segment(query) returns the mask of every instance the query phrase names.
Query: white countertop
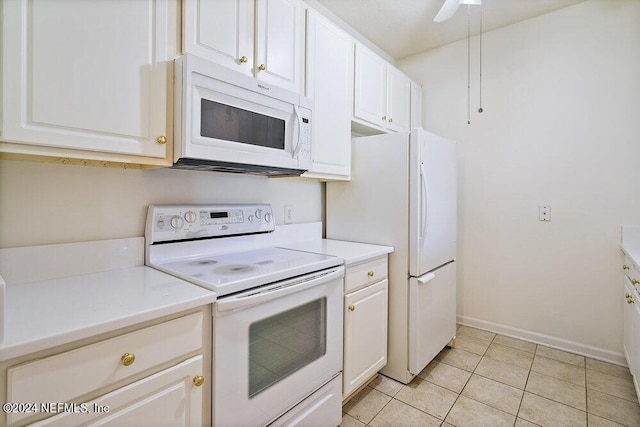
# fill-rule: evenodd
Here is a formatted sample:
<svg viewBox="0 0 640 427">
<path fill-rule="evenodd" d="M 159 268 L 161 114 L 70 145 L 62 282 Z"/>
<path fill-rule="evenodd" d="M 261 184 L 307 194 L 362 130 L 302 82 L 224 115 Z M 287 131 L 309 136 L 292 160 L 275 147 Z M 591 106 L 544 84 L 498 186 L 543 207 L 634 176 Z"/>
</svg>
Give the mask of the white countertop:
<svg viewBox="0 0 640 427">
<path fill-rule="evenodd" d="M 640 270 L 640 226 L 622 226 L 622 236 L 621 249 L 627 256 L 634 265 L 637 270 Z"/>
<path fill-rule="evenodd" d="M 154 269 L 140 265 L 114 269 L 113 258 L 104 253 L 108 263 L 99 262 L 100 266 L 110 265 L 108 271 L 98 271 L 77 275 L 68 275 L 73 266 L 63 271 L 58 268 L 58 277 L 26 281 L 21 280 L 17 271 L 12 271 L 8 276 L 16 279 L 7 281 L 4 317 L 4 338 L 0 345 L 0 361 L 61 345 L 182 311 L 212 303 L 217 298 L 215 293 Z M 69 248 L 76 252 L 82 243 L 63 245 L 50 245 L 44 251 L 55 251 L 54 259 L 69 261 L 64 256 Z M 141 264 L 142 256 L 137 250 L 141 243 L 122 240 L 127 244 L 115 245 L 135 253 L 134 261 Z M 5 260 L 12 257 L 6 250 L 1 250 Z M 92 270 L 100 270 L 99 266 L 92 266 Z M 116 241 L 109 241 L 110 246 Z M 43 247 L 38 247 L 39 254 Z"/>
<path fill-rule="evenodd" d="M 315 239 L 313 240 L 303 241 L 280 246 L 286 248 L 318 253 L 340 257 L 345 260 L 345 266 L 356 264 L 365 261 L 388 254 L 394 251 L 394 247 L 345 241 L 325 239 Z"/>
</svg>

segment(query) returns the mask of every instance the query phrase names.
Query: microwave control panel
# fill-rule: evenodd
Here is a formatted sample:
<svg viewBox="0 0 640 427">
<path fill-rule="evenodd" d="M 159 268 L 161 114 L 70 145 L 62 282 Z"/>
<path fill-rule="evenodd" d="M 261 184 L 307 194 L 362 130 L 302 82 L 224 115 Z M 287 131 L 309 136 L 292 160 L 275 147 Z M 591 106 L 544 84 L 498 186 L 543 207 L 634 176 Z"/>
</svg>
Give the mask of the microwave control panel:
<svg viewBox="0 0 640 427">
<path fill-rule="evenodd" d="M 299 167 L 304 168 L 310 168 L 312 165 L 312 143 L 311 120 L 312 113 L 310 109 L 302 107 L 298 107 L 298 112 L 300 119 L 301 126 L 300 133 L 299 147 L 295 147 L 298 154 Z"/>
</svg>

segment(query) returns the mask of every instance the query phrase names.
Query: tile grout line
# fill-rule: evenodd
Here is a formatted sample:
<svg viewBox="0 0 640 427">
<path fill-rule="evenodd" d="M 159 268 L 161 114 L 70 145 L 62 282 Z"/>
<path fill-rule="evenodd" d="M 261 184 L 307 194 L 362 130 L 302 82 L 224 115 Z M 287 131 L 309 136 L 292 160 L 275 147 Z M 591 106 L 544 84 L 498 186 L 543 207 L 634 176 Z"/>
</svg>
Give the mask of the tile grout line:
<svg viewBox="0 0 640 427">
<path fill-rule="evenodd" d="M 587 427 L 589 424 L 589 409 L 588 390 L 587 369 L 587 361 L 585 356 L 584 377 L 585 375 L 585 403 L 586 419 Z"/>
<path fill-rule="evenodd" d="M 461 389 L 456 398 L 444 417 L 441 424 L 442 425 L 445 421 L 448 416 L 451 412 L 455 405 L 458 401 L 464 390 L 471 379 L 485 354 L 486 354 L 487 350 L 493 341 L 494 341 L 497 334 L 495 334 L 489 342 L 489 346 L 485 350 L 481 356 L 480 354 L 480 359 L 474 368 L 469 377 Z M 478 403 L 485 404 L 480 402 Z M 470 399 L 475 400 L 476 399 Z M 514 423 L 515 426 L 515 420 Z M 461 350 L 464 351 L 466 350 Z M 453 365 L 448 365 L 451 366 Z M 496 409 L 498 408 L 493 408 Z"/>
<path fill-rule="evenodd" d="M 536 353 L 537 353 L 538 346 L 537 343 L 533 354 L 534 356 L 531 362 L 527 375 L 527 379 L 526 379 L 518 407 L 518 409 L 516 413 L 516 419 L 521 418 L 520 416 L 520 412 L 526 391 L 526 389 L 532 370 L 533 365 L 535 358 Z M 527 421 L 531 421 L 524 418 Z"/>
</svg>

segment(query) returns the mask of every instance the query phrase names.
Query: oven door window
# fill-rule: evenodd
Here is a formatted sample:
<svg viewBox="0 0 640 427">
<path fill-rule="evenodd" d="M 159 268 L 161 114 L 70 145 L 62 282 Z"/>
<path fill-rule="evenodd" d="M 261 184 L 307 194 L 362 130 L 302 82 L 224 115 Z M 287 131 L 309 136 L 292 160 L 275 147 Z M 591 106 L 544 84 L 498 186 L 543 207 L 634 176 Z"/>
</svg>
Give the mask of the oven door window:
<svg viewBox="0 0 640 427">
<path fill-rule="evenodd" d="M 200 136 L 204 137 L 253 145 L 282 150 L 285 148 L 285 120 L 209 100 L 202 97 L 201 106 Z"/>
<path fill-rule="evenodd" d="M 324 355 L 326 351 L 326 297 L 311 302 L 273 316 L 261 320 L 250 325 L 249 333 L 250 337 L 249 350 L 249 398 L 253 397 Z"/>
</svg>

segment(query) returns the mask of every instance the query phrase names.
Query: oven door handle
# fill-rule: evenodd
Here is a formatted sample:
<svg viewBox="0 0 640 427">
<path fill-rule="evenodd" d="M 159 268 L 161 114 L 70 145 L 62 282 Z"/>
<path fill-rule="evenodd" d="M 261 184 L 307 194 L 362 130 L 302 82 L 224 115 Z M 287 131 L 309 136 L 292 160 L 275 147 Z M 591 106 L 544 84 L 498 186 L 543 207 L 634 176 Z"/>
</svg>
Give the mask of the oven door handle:
<svg viewBox="0 0 640 427">
<path fill-rule="evenodd" d="M 298 278 L 272 285 L 224 298 L 218 299 L 216 303 L 216 312 L 222 312 L 241 309 L 250 306 L 265 302 L 324 284 L 344 276 L 344 267 L 341 266 L 322 273 L 310 275 L 302 278 Z"/>
</svg>

